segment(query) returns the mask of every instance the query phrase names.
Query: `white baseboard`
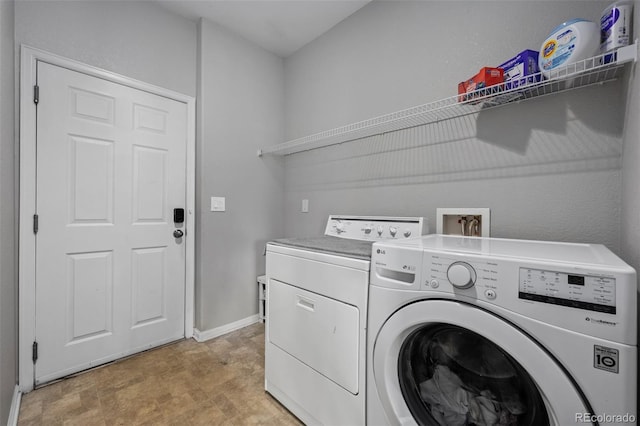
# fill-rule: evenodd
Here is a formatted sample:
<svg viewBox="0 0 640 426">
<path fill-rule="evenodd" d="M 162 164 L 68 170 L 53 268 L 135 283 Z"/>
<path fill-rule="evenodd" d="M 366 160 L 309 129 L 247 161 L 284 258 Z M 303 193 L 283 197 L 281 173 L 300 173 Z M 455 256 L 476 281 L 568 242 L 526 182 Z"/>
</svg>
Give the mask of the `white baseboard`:
<svg viewBox="0 0 640 426">
<path fill-rule="evenodd" d="M 17 426 L 18 422 L 18 418 L 22 394 L 19 389 L 19 386 L 16 385 L 14 391 L 11 407 L 7 423 L 7 426 Z"/>
<path fill-rule="evenodd" d="M 198 342 L 202 342 L 227 334 L 231 332 L 247 326 L 251 325 L 260 321 L 259 315 L 256 314 L 249 317 L 212 329 L 204 331 L 201 331 L 197 329 L 194 329 L 193 338 Z"/>
</svg>

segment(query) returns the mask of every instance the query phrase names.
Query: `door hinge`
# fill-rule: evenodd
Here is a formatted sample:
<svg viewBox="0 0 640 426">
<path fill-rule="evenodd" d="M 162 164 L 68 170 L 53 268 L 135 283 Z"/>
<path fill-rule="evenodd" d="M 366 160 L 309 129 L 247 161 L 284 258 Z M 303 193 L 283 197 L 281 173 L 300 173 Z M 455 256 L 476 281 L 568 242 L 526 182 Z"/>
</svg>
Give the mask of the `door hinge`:
<svg viewBox="0 0 640 426">
<path fill-rule="evenodd" d="M 35 364 L 38 358 L 38 343 L 35 341 L 34 340 L 32 347 L 32 360 L 34 364 Z"/>
<path fill-rule="evenodd" d="M 34 214 L 33 217 L 33 230 L 34 234 L 37 234 L 39 229 L 39 216 L 38 214 Z"/>
<path fill-rule="evenodd" d="M 39 87 L 38 85 L 34 85 L 34 103 L 37 105 L 39 102 Z"/>
</svg>

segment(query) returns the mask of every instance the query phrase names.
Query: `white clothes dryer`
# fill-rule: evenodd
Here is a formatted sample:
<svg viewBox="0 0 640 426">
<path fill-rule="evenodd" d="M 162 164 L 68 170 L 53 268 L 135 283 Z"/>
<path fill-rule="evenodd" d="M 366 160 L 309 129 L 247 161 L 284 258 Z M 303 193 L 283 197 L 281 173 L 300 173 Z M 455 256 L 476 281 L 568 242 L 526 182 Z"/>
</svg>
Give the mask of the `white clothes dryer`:
<svg viewBox="0 0 640 426">
<path fill-rule="evenodd" d="M 411 240 L 374 243 L 372 256 L 367 345 L 367 425 L 552 425 L 587 424 L 610 425 L 636 422 L 637 369 L 636 306 L 637 281 L 635 271 L 602 245 L 574 244 L 488 238 L 431 235 Z"/>
<path fill-rule="evenodd" d="M 265 389 L 307 425 L 359 426 L 365 423 L 366 333 L 367 305 L 372 244 L 376 241 L 405 239 L 426 233 L 426 223 L 422 217 L 394 217 L 333 215 L 328 218 L 324 236 L 280 239 L 268 242 L 266 249 L 266 277 L 267 283 L 265 345 Z"/>
</svg>

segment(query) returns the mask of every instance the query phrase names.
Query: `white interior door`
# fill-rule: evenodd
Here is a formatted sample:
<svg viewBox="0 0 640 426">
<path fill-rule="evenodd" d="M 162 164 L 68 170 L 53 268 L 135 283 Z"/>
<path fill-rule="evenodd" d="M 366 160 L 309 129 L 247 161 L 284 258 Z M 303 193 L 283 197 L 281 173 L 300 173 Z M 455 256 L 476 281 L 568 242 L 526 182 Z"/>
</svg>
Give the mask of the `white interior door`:
<svg viewBox="0 0 640 426">
<path fill-rule="evenodd" d="M 185 208 L 187 117 L 187 106 L 182 103 L 102 79 L 38 61 L 39 102 L 37 109 L 37 210 L 39 226 L 36 236 L 36 339 L 38 346 L 38 357 L 35 367 L 36 385 L 68 374 L 183 337 L 185 314 L 185 237 L 174 238 L 175 229 L 185 230 L 184 224 L 174 224 L 173 208 Z"/>
</svg>

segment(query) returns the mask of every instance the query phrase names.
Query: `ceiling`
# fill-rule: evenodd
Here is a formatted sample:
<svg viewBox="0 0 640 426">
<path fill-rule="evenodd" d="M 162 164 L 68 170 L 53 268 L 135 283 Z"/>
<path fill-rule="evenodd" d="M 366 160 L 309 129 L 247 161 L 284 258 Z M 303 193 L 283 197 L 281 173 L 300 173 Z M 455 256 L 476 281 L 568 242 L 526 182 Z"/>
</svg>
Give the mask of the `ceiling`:
<svg viewBox="0 0 640 426">
<path fill-rule="evenodd" d="M 273 53 L 282 57 L 286 57 L 327 31 L 341 21 L 371 1 L 372 0 L 157 0 L 162 6 L 171 11 L 192 20 L 197 20 L 201 17 L 218 24 Z"/>
</svg>

